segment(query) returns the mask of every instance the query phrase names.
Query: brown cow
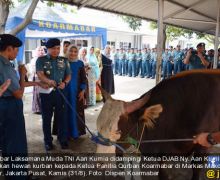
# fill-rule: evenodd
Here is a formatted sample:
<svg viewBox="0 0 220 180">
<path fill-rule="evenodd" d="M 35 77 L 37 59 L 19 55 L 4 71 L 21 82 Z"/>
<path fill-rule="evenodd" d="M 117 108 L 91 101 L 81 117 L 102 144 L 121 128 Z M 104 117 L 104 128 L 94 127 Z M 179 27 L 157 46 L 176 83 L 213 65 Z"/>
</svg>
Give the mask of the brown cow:
<svg viewBox="0 0 220 180">
<path fill-rule="evenodd" d="M 141 97 L 141 98 L 131 102 L 125 102 L 112 99 L 109 95 L 104 94 L 107 100 L 97 120 L 97 128 L 100 134 L 113 141 L 122 140 L 131 128 L 137 125 L 141 126 L 138 133 L 132 133 L 133 137 L 138 139 L 140 135 L 143 123 L 137 120 L 143 119 L 149 128 L 154 123 L 154 129 L 145 129 L 143 140 L 162 139 L 192 138 L 195 135 L 201 132 L 212 132 L 219 131 L 220 123 L 220 103 L 218 99 L 218 93 L 220 93 L 220 70 L 195 70 L 181 73 L 167 80 L 163 81 Z M 191 155 L 194 151 L 201 152 L 203 147 L 194 144 L 191 142 L 182 142 L 180 143 L 163 143 L 141 144 L 140 149 L 141 153 L 179 153 L 185 155 Z M 97 145 L 97 153 L 115 152 L 115 146 L 107 146 Z M 194 172 L 192 179 L 198 179 L 199 176 L 198 172 Z"/>
</svg>

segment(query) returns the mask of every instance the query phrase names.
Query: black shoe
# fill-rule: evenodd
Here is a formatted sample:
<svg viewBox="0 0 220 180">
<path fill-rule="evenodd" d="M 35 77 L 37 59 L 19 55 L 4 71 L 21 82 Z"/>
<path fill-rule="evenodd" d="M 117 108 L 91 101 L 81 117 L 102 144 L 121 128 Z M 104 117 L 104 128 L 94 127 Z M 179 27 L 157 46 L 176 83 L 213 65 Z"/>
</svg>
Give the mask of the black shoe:
<svg viewBox="0 0 220 180">
<path fill-rule="evenodd" d="M 45 147 L 46 151 L 50 151 L 54 149 L 54 148 L 53 144 L 46 144 Z"/>
<path fill-rule="evenodd" d="M 62 142 L 64 143 L 60 143 L 61 147 L 61 149 L 68 149 L 68 147 L 69 147 L 67 142 Z"/>
</svg>

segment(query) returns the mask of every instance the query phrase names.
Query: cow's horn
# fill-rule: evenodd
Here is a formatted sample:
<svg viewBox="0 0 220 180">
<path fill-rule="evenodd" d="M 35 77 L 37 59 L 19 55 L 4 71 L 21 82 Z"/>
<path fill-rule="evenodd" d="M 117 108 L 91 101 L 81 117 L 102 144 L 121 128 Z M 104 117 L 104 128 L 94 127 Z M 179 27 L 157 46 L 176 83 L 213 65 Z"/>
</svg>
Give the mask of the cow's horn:
<svg viewBox="0 0 220 180">
<path fill-rule="evenodd" d="M 149 100 L 150 96 L 150 92 L 148 93 L 141 98 L 134 101 L 128 102 L 125 103 L 125 112 L 129 114 L 130 113 L 131 113 L 144 106 L 145 103 Z"/>
<path fill-rule="evenodd" d="M 111 95 L 103 89 L 99 83 L 98 82 L 98 86 L 101 91 L 102 95 L 103 96 L 105 101 L 108 99 L 111 99 Z"/>
</svg>

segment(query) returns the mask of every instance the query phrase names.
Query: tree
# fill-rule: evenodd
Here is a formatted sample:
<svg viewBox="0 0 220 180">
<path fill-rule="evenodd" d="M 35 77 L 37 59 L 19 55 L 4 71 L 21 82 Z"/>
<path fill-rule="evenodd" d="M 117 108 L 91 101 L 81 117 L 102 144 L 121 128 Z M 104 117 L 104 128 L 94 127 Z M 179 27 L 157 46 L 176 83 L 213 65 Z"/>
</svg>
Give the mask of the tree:
<svg viewBox="0 0 220 180">
<path fill-rule="evenodd" d="M 194 33 L 197 37 L 198 38 L 204 38 L 206 35 L 202 33 L 193 31 L 191 30 L 178 27 L 177 27 L 170 25 L 165 25 L 164 32 L 164 47 L 165 49 L 165 45 L 167 40 L 172 41 L 179 38 L 180 37 L 184 37 L 188 39 L 191 39 L 193 36 Z M 150 25 L 151 28 L 153 29 L 157 29 L 157 23 L 155 22 L 151 22 Z"/>
<path fill-rule="evenodd" d="M 27 12 L 25 17 L 21 23 L 10 32 L 9 33 L 13 35 L 15 35 L 21 31 L 32 21 L 32 17 L 35 9 L 36 9 L 37 3 L 38 5 L 39 0 L 33 0 Z M 0 16 L 3 17 L 0 22 L 0 32 L 1 34 L 5 32 L 6 21 L 7 21 L 9 13 L 9 10 L 12 6 L 13 8 L 13 1 L 11 0 L 0 0 L 0 6 L 1 4 L 0 12 Z M 27 2 L 27 0 L 19 0 L 19 2 Z"/>
<path fill-rule="evenodd" d="M 129 27 L 133 30 L 135 30 L 133 31 L 139 30 L 142 25 L 142 19 L 134 17 L 128 16 L 121 16 L 122 19 L 127 23 L 128 23 Z"/>
<path fill-rule="evenodd" d="M 0 18 L 1 16 L 0 23 L 0 34 L 4 33 L 5 31 L 5 27 L 6 23 L 9 13 L 9 8 L 12 4 L 12 1 L 8 0 L 0 0 Z"/>
<path fill-rule="evenodd" d="M 32 0 L 31 1 L 29 8 L 23 20 L 19 25 L 9 32 L 10 34 L 15 35 L 17 34 L 25 28 L 32 20 L 33 14 L 36 8 L 39 1 L 40 0 Z M 13 0 L 0 0 L 0 17 L 2 17 L 0 20 L 0 34 L 4 33 L 5 31 L 6 21 L 7 21 L 10 9 L 11 8 L 14 6 Z M 54 6 L 55 4 L 54 2 L 50 1 L 48 1 L 47 4 L 49 6 Z M 22 3 L 26 3 L 30 0 L 18 0 L 18 2 Z M 67 8 L 67 5 L 62 3 L 61 2 L 61 6 L 64 8 Z M 73 12 L 75 11 L 71 9 L 71 12 Z"/>
<path fill-rule="evenodd" d="M 202 38 L 209 42 L 211 44 L 215 44 L 215 36 L 213 35 L 205 34 L 207 35 L 200 37 Z"/>
<path fill-rule="evenodd" d="M 36 0 L 32 1 L 32 2 L 23 20 L 17 27 L 12 30 L 11 30 L 10 34 L 16 35 L 18 33 L 24 29 L 32 20 L 33 15 L 34 11 L 36 8 L 39 1 L 40 0 Z"/>
<path fill-rule="evenodd" d="M 172 41 L 182 36 L 189 39 L 192 38 L 194 31 L 182 28 L 177 27 L 170 25 L 166 25 L 165 27 L 166 35 L 166 39 Z M 151 28 L 153 29 L 157 29 L 157 23 L 155 22 L 151 22 L 150 25 Z M 202 34 L 199 35 L 202 36 Z"/>
</svg>

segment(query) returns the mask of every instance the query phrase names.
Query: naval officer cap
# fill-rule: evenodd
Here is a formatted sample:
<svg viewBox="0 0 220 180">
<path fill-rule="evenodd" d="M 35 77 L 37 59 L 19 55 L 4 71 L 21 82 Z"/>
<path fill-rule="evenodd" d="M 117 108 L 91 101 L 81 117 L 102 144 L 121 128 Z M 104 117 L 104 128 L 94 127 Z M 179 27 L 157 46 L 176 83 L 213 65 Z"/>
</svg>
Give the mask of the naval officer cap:
<svg viewBox="0 0 220 180">
<path fill-rule="evenodd" d="M 200 47 L 205 47 L 205 43 L 199 43 L 197 46 L 197 48 Z"/>
<path fill-rule="evenodd" d="M 5 48 L 9 46 L 15 47 L 19 47 L 22 46 L 22 41 L 20 40 L 16 37 L 10 34 L 0 34 L 0 46 L 1 50 L 3 48 Z"/>
<path fill-rule="evenodd" d="M 59 39 L 55 38 L 52 38 L 48 40 L 46 44 L 46 48 L 52 48 L 56 46 L 60 46 L 60 42 L 61 43 Z"/>
</svg>

